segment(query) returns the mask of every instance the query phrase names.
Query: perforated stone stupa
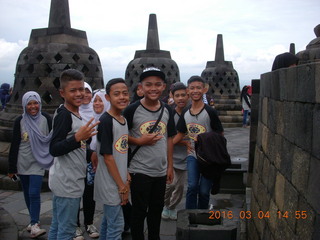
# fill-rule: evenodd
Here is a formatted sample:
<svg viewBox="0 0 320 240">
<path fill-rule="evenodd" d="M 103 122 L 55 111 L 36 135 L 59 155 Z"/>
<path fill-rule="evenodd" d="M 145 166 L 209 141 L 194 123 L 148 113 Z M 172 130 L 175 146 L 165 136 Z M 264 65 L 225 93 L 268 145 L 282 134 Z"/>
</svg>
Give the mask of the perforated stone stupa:
<svg viewBox="0 0 320 240">
<path fill-rule="evenodd" d="M 207 61 L 206 67 L 203 71 L 201 75 L 209 84 L 209 89 L 207 94 L 213 97 L 215 104 L 215 108 L 218 110 L 220 119 L 222 123 L 225 127 L 234 127 L 241 126 L 242 119 L 241 112 L 242 108 L 240 100 L 240 95 L 239 78 L 237 72 L 233 67 L 232 61 L 225 61 L 224 56 L 224 52 L 222 35 L 218 33 L 216 47 L 215 61 Z"/>
<path fill-rule="evenodd" d="M 169 51 L 160 50 L 160 48 L 157 23 L 156 14 L 149 14 L 149 20 L 147 43 L 146 50 L 137 50 L 135 53 L 134 59 L 130 61 L 126 69 L 125 78 L 126 82 L 130 89 L 130 96 L 133 96 L 133 90 L 139 81 L 139 77 L 143 69 L 147 67 L 152 66 L 156 67 L 160 69 L 165 73 L 167 82 L 167 86 L 164 92 L 164 96 L 168 94 L 170 85 L 176 82 L 180 82 L 179 68 L 175 61 L 171 59 L 171 55 Z"/>
<path fill-rule="evenodd" d="M 14 119 L 22 113 L 21 101 L 24 93 L 31 90 L 38 92 L 42 99 L 43 110 L 51 114 L 63 102 L 58 90 L 60 86 L 59 77 L 63 70 L 72 68 L 77 69 L 84 73 L 87 82 L 91 85 L 93 89 L 100 88 L 104 86 L 102 70 L 100 60 L 96 52 L 89 47 L 86 32 L 71 28 L 68 0 L 52 0 L 51 4 L 48 28 L 37 29 L 33 29 L 31 33 L 28 46 L 21 52 L 17 61 L 13 93 L 5 111 L 0 112 L 0 141 L 10 141 L 12 129 Z"/>
</svg>

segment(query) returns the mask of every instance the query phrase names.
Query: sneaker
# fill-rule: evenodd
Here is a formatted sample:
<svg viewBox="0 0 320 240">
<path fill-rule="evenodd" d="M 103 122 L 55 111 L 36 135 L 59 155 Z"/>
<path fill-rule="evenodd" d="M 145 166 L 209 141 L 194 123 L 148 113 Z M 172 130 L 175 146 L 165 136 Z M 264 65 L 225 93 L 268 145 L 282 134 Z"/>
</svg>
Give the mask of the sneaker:
<svg viewBox="0 0 320 240">
<path fill-rule="evenodd" d="M 169 214 L 170 212 L 169 217 L 171 220 L 177 220 L 177 210 L 175 209 L 169 210 L 170 211 Z"/>
<path fill-rule="evenodd" d="M 73 238 L 73 240 L 84 240 L 83 233 L 80 227 L 77 227 L 76 230 L 75 234 Z"/>
<path fill-rule="evenodd" d="M 30 232 L 31 232 L 31 222 L 26 228 L 27 231 Z"/>
<path fill-rule="evenodd" d="M 170 211 L 171 210 L 167 209 L 167 207 L 164 207 L 162 213 L 162 215 L 161 215 L 163 219 L 168 219 L 170 216 Z"/>
<path fill-rule="evenodd" d="M 99 233 L 96 227 L 92 224 L 90 225 L 88 225 L 86 230 L 89 236 L 89 237 L 93 238 L 97 238 L 99 237 Z"/>
<path fill-rule="evenodd" d="M 31 238 L 35 238 L 45 234 L 46 232 L 46 230 L 45 229 L 41 229 L 39 224 L 37 223 L 31 226 Z"/>
</svg>

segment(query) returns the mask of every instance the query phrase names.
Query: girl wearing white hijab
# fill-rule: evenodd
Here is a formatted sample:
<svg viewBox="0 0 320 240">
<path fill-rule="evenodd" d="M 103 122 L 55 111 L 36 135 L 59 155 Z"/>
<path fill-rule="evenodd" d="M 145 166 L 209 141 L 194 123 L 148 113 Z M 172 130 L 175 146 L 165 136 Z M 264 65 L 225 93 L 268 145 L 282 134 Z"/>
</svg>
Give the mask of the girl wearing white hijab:
<svg viewBox="0 0 320 240">
<path fill-rule="evenodd" d="M 99 119 L 103 114 L 104 113 L 110 109 L 110 102 L 106 100 L 105 95 L 106 93 L 104 89 L 99 89 L 99 90 L 95 92 L 92 101 L 93 105 L 94 117 L 95 118 L 94 122 L 100 121 L 99 120 Z M 90 144 L 90 148 L 95 151 L 96 149 L 96 135 L 92 137 L 92 140 Z"/>
<path fill-rule="evenodd" d="M 46 229 L 40 229 L 39 221 L 40 209 L 40 193 L 42 184 L 42 180 L 46 169 L 47 169 L 53 164 L 53 158 L 49 153 L 49 146 L 51 138 L 52 119 L 49 115 L 41 111 L 41 99 L 38 93 L 30 91 L 23 95 L 22 102 L 23 114 L 16 119 L 14 123 L 13 134 L 11 146 L 9 153 L 9 165 L 8 176 L 14 178 L 17 173 L 20 178 L 25 200 L 30 216 L 30 223 L 26 229 L 31 232 L 31 237 L 34 238 L 46 233 Z"/>
</svg>

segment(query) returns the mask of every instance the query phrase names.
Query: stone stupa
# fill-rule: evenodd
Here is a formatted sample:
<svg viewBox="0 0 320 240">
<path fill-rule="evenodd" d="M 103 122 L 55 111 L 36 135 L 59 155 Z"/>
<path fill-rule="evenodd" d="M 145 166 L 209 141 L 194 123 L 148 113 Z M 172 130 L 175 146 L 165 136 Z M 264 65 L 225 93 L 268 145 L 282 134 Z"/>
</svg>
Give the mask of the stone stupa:
<svg viewBox="0 0 320 240">
<path fill-rule="evenodd" d="M 209 88 L 207 94 L 214 98 L 215 107 L 219 114 L 219 117 L 224 127 L 237 127 L 242 126 L 242 106 L 240 100 L 240 93 L 239 78 L 237 72 L 233 67 L 232 61 L 225 61 L 224 56 L 224 52 L 222 35 L 218 33 L 216 46 L 215 61 L 208 61 L 205 68 L 201 74 L 202 77 L 206 80 L 209 85 Z"/>
<path fill-rule="evenodd" d="M 142 72 L 144 68 L 148 67 L 153 66 L 158 68 L 165 73 L 166 77 L 167 84 L 166 89 L 163 94 L 165 96 L 168 94 L 171 83 L 180 82 L 179 68 L 175 61 L 171 59 L 171 55 L 169 51 L 160 50 L 160 48 L 157 23 L 156 14 L 149 14 L 149 20 L 147 43 L 146 50 L 137 50 L 135 53 L 134 59 L 130 61 L 126 69 L 125 76 L 126 82 L 130 89 L 130 96 L 133 96 L 133 90 L 139 82 L 139 77 Z"/>
<path fill-rule="evenodd" d="M 11 141 L 11 136 L 13 124 L 16 117 L 22 113 L 21 101 L 24 93 L 31 90 L 38 92 L 42 100 L 42 110 L 52 114 L 57 107 L 63 102 L 59 92 L 60 83 L 58 78 L 63 70 L 73 68 L 83 72 L 85 76 L 85 81 L 89 83 L 93 89 L 104 87 L 103 75 L 100 60 L 98 55 L 94 50 L 89 47 L 86 32 L 71 28 L 68 0 L 52 0 L 51 4 L 48 28 L 37 29 L 33 29 L 31 33 L 28 45 L 20 54 L 17 62 L 12 96 L 4 111 L 0 112 L 0 141 Z"/>
</svg>

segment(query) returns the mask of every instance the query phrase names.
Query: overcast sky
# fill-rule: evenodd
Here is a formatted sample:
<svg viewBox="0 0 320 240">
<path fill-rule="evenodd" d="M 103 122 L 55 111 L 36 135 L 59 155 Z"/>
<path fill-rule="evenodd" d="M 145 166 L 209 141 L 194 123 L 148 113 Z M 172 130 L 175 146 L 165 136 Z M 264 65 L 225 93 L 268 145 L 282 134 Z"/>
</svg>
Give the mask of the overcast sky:
<svg viewBox="0 0 320 240">
<path fill-rule="evenodd" d="M 225 61 L 232 61 L 235 69 L 238 73 L 241 85 L 250 84 L 251 80 L 260 78 L 261 74 L 270 71 L 274 57 L 278 54 L 288 51 L 290 43 L 295 43 L 296 52 L 305 50 L 306 46 L 315 36 L 313 29 L 320 21 L 320 0 L 191 0 L 173 0 L 149 1 L 145 0 L 127 1 L 87 0 L 69 0 L 71 27 L 77 29 L 86 31 L 90 47 L 98 53 L 102 65 L 105 83 L 113 77 L 124 77 L 127 65 L 133 58 L 136 50 L 146 50 L 146 43 L 149 14 L 154 12 L 157 16 L 160 45 L 160 49 L 170 51 L 172 59 L 179 65 L 181 81 L 185 83 L 191 75 L 200 75 L 205 68 L 206 62 L 214 60 L 217 34 L 223 34 Z M 27 46 L 32 29 L 48 27 L 50 0 L 0 0 L 0 84 L 7 81 L 13 85 L 16 62 L 21 51 Z"/>
</svg>

